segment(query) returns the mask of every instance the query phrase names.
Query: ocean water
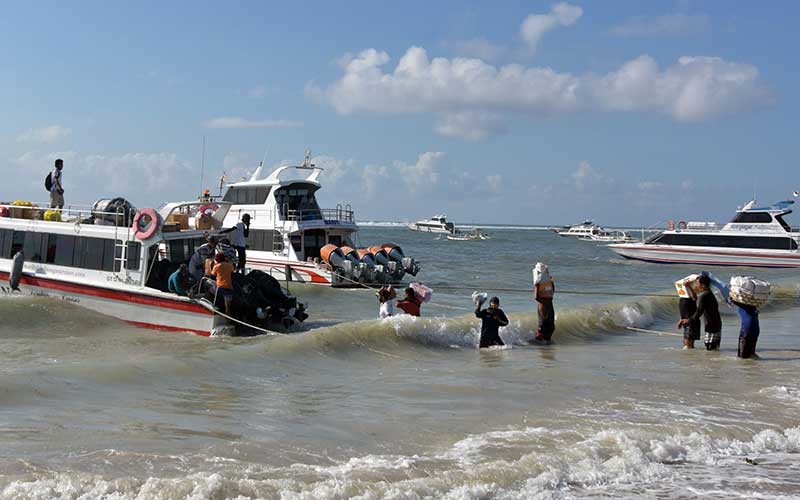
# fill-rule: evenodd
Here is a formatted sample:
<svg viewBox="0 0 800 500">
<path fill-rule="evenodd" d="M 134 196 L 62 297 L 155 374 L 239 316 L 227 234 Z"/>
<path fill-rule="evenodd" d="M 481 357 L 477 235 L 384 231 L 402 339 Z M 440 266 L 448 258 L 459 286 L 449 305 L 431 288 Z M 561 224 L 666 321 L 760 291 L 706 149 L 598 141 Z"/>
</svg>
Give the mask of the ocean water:
<svg viewBox="0 0 800 500">
<path fill-rule="evenodd" d="M 377 320 L 377 300 L 371 290 L 335 290 L 290 284 L 291 291 L 310 303 L 311 318 L 305 331 L 288 335 L 242 339 L 212 338 L 139 329 L 52 299 L 0 296 L 0 498 L 222 499 L 227 498 L 313 499 L 800 498 L 800 273 L 786 270 L 711 269 L 720 279 L 745 272 L 770 280 L 777 288 L 774 301 L 761 311 L 760 361 L 736 359 L 738 317 L 723 306 L 723 340 L 720 352 L 682 351 L 680 337 L 632 333 L 626 325 L 673 333 L 678 311 L 671 282 L 699 269 L 689 266 L 661 266 L 621 260 L 603 246 L 559 237 L 547 231 L 495 228 L 489 241 L 455 242 L 394 227 L 366 226 L 361 232 L 362 244 L 395 241 L 424 264 L 419 279 L 434 289 L 433 303 L 423 305 L 424 317 Z M 528 346 L 537 320 L 531 295 L 509 290 L 530 288 L 531 267 L 539 260 L 549 263 L 557 284 L 555 345 Z M 477 351 L 478 326 L 468 297 L 474 289 L 498 295 L 512 322 L 501 334 L 508 348 Z"/>
</svg>

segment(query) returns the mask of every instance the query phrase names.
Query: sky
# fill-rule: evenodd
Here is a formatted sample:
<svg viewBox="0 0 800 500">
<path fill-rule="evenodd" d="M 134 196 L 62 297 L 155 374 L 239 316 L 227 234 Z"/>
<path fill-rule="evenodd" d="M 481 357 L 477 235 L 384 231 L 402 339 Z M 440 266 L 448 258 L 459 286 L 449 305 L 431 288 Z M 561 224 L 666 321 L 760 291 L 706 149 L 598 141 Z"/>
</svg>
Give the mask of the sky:
<svg viewBox="0 0 800 500">
<path fill-rule="evenodd" d="M 66 204 L 92 204 L 96 199 L 123 196 L 140 207 L 193 198 L 205 187 L 215 189 L 223 172 L 233 181 L 253 171 L 261 160 L 270 167 L 301 162 L 307 148 L 324 172 L 318 198 L 322 207 L 351 204 L 359 220 L 415 220 L 444 212 L 457 223 L 566 224 L 589 218 L 608 226 L 656 227 L 668 220 L 724 220 L 754 195 L 765 204 L 792 197 L 800 182 L 796 162 L 800 79 L 796 66 L 798 2 L 657 1 L 571 2 L 294 2 L 19 2 L 6 4 L 0 23 L 3 41 L 0 47 L 0 200 L 46 201 L 43 180 L 57 158 L 63 158 Z"/>
</svg>

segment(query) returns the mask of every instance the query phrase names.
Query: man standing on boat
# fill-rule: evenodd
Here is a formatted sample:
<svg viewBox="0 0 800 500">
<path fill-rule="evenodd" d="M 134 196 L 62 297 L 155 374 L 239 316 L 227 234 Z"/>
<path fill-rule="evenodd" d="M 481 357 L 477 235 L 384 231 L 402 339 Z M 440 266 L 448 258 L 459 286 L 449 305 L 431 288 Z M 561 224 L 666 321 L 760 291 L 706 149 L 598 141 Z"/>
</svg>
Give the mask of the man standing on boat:
<svg viewBox="0 0 800 500">
<path fill-rule="evenodd" d="M 222 231 L 222 233 L 228 233 L 233 232 L 232 239 L 232 246 L 236 249 L 238 258 L 237 260 L 236 271 L 239 272 L 244 273 L 246 261 L 246 249 L 247 239 L 249 236 L 249 228 L 251 218 L 249 214 L 243 214 L 240 222 L 233 227 Z"/>
<path fill-rule="evenodd" d="M 63 195 L 64 191 L 62 181 L 63 159 L 56 159 L 54 164 L 55 168 L 50 175 L 50 208 L 63 209 L 64 203 Z"/>
</svg>

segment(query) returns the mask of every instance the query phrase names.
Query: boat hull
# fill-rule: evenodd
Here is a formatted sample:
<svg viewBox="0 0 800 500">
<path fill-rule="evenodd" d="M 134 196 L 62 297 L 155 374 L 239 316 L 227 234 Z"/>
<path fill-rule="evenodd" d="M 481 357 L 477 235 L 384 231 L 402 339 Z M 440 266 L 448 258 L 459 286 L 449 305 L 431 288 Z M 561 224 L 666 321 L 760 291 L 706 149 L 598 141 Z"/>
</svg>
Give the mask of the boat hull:
<svg viewBox="0 0 800 500">
<path fill-rule="evenodd" d="M 667 245 L 637 244 L 613 244 L 608 247 L 620 256 L 630 259 L 663 264 L 692 264 L 714 266 L 731 266 L 777 268 L 800 268 L 800 253 L 796 251 L 768 250 L 756 250 L 725 248 L 716 249 L 704 247 L 679 247 Z"/>
<path fill-rule="evenodd" d="M 188 332 L 204 336 L 210 336 L 214 328 L 214 314 L 201 305 L 176 297 L 161 297 L 146 293 L 141 293 L 125 290 L 120 290 L 42 277 L 26 275 L 22 275 L 19 288 L 21 294 L 57 298 L 105 315 L 116 318 L 132 325 L 144 328 L 167 331 Z M 8 287 L 9 273 L 0 272 L 0 285 Z"/>
</svg>

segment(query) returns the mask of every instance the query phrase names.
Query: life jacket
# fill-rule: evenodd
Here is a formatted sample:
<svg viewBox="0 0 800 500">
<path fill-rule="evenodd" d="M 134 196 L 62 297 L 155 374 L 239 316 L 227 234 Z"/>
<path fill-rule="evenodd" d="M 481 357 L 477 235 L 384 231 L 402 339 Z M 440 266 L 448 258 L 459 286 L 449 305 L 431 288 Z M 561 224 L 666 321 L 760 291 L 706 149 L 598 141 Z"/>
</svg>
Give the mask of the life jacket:
<svg viewBox="0 0 800 500">
<path fill-rule="evenodd" d="M 420 302 L 415 299 L 410 300 L 403 300 L 396 303 L 397 307 L 402 310 L 406 313 L 410 315 L 420 317 Z"/>
<path fill-rule="evenodd" d="M 545 282 L 541 282 L 536 285 L 538 298 L 543 299 L 552 299 L 554 295 L 554 285 L 553 281 L 547 281 Z"/>
</svg>

